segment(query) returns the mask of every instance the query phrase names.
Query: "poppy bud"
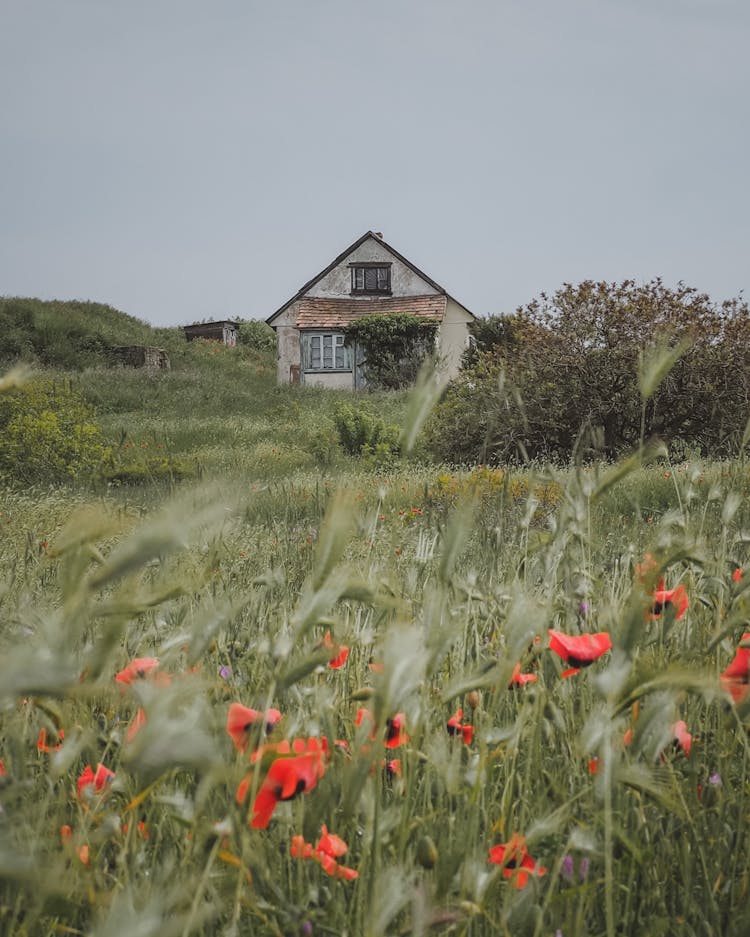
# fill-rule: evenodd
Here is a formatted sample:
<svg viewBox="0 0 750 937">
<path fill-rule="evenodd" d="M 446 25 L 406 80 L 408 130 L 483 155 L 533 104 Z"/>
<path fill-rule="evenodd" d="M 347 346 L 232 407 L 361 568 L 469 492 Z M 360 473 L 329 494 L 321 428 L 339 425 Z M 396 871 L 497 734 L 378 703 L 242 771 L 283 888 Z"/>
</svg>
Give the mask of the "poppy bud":
<svg viewBox="0 0 750 937">
<path fill-rule="evenodd" d="M 432 869 L 436 865 L 438 858 L 438 851 L 436 846 L 431 837 L 425 835 L 418 841 L 416 856 L 417 860 L 422 867 L 426 869 Z"/>
<path fill-rule="evenodd" d="M 351 695 L 351 699 L 358 701 L 366 700 L 371 698 L 374 694 L 374 689 L 370 687 L 363 687 L 354 691 Z"/>
<path fill-rule="evenodd" d="M 476 710 L 480 706 L 481 702 L 481 697 L 478 691 L 472 689 L 466 696 L 466 703 L 472 710 Z"/>
</svg>

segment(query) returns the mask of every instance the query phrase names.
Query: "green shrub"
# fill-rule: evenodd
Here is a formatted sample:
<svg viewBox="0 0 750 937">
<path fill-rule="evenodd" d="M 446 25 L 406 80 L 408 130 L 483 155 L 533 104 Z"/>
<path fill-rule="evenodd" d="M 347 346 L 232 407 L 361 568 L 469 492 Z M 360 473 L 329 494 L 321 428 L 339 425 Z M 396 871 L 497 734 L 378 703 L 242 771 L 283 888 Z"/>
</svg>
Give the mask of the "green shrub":
<svg viewBox="0 0 750 937">
<path fill-rule="evenodd" d="M 334 412 L 334 421 L 340 443 L 345 452 L 351 455 L 371 455 L 377 452 L 382 456 L 386 450 L 392 453 L 397 451 L 399 431 L 398 427 L 392 426 L 364 409 L 348 404 L 343 404 Z"/>
<path fill-rule="evenodd" d="M 0 479 L 6 482 L 29 484 L 40 483 L 45 484 L 76 480 L 88 480 L 101 474 L 112 458 L 111 449 L 105 444 L 100 427 L 94 418 L 93 412 L 69 382 L 56 382 L 48 380 L 35 380 L 0 397 Z"/>
<path fill-rule="evenodd" d="M 156 482 L 165 482 L 173 483 L 194 477 L 196 473 L 196 467 L 192 462 L 165 454 L 160 456 L 139 456 L 116 463 L 112 468 L 104 472 L 104 479 L 111 484 L 119 486 L 133 486 Z"/>
<path fill-rule="evenodd" d="M 259 320 L 240 320 L 239 337 L 239 345 L 258 351 L 265 351 L 276 350 L 276 335 L 273 329 L 264 322 Z"/>
</svg>

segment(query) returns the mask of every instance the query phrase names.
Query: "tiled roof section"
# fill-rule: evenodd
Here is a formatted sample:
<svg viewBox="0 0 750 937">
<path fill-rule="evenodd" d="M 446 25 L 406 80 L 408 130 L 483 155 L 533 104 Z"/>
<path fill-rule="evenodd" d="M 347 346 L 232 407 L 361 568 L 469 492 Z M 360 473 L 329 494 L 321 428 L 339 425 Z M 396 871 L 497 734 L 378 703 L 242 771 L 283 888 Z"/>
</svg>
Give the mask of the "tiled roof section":
<svg viewBox="0 0 750 937">
<path fill-rule="evenodd" d="M 422 318 L 442 321 L 446 307 L 446 295 L 422 295 L 401 297 L 382 297 L 366 299 L 350 299 L 306 298 L 301 301 L 295 325 L 299 329 L 327 329 L 344 327 L 356 319 L 369 314 L 407 313 Z"/>
</svg>

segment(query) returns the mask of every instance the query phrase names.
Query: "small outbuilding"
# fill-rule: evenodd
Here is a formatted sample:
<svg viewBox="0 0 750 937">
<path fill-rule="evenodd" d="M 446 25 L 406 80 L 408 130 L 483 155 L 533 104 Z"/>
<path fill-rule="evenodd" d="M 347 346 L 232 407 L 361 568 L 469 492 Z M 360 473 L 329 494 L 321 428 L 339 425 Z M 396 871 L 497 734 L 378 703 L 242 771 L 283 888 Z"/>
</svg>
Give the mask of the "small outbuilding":
<svg viewBox="0 0 750 937">
<path fill-rule="evenodd" d="M 138 345 L 131 346 L 116 346 L 111 349 L 112 358 L 117 362 L 125 366 L 155 370 L 170 370 L 170 362 L 167 352 L 163 349 L 152 346 Z"/>
<path fill-rule="evenodd" d="M 231 320 L 217 321 L 198 323 L 183 327 L 185 336 L 188 342 L 198 339 L 218 341 L 229 347 L 235 347 L 238 341 L 239 323 Z"/>
<path fill-rule="evenodd" d="M 458 373 L 463 352 L 469 341 L 469 325 L 476 317 L 444 289 L 386 242 L 380 232 L 368 231 L 339 255 L 265 321 L 276 331 L 278 344 L 278 383 L 299 383 L 354 390 L 366 384 L 366 376 L 359 360 L 358 350 L 345 345 L 344 329 L 358 318 L 373 314 L 383 315 L 405 313 L 438 323 L 437 350 L 441 362 L 443 379 L 448 380 Z"/>
</svg>

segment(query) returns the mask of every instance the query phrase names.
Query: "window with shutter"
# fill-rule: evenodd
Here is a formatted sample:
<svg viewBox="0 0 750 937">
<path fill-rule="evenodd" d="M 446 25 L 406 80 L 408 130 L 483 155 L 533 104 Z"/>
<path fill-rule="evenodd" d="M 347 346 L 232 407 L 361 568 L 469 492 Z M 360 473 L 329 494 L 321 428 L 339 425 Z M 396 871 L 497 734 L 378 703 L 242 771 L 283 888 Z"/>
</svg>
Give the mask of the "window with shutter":
<svg viewBox="0 0 750 937">
<path fill-rule="evenodd" d="M 391 294 L 391 264 L 373 263 L 350 264 L 352 279 L 352 293 L 377 294 Z"/>
</svg>

